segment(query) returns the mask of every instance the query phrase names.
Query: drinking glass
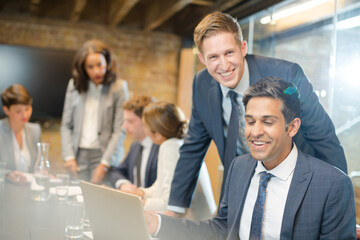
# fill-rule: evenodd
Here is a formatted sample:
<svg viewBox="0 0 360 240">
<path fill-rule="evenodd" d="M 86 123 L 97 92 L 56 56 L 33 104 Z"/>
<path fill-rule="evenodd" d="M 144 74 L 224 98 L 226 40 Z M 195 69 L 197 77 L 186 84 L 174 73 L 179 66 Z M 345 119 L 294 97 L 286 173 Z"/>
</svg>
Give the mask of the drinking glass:
<svg viewBox="0 0 360 240">
<path fill-rule="evenodd" d="M 84 207 L 83 203 L 75 201 L 68 201 L 66 205 L 65 227 L 65 239 L 67 240 L 82 239 L 83 237 L 83 225 L 84 211 Z"/>
</svg>

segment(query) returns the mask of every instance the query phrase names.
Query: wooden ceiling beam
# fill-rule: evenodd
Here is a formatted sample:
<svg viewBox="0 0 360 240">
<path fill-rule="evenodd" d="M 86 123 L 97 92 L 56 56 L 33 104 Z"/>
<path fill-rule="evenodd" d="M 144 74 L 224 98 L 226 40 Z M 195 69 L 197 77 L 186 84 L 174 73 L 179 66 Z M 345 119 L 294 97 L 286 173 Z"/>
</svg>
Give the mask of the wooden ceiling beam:
<svg viewBox="0 0 360 240">
<path fill-rule="evenodd" d="M 111 26 L 115 26 L 119 24 L 127 15 L 131 10 L 139 1 L 140 0 L 125 0 L 124 2 L 120 3 L 117 1 L 113 6 L 116 8 L 115 12 L 112 14 L 110 14 L 111 18 L 109 21 L 109 25 Z M 114 11 L 113 9 L 110 9 L 110 11 Z"/>
<path fill-rule="evenodd" d="M 206 6 L 213 6 L 214 4 L 214 2 L 213 1 L 201 0 L 193 0 L 192 3 L 193 5 Z"/>
<path fill-rule="evenodd" d="M 215 8 L 216 8 L 216 10 L 223 12 L 235 6 L 236 5 L 237 5 L 244 1 L 245 0 L 225 0 L 221 1 L 218 1 L 218 2 Z"/>
<path fill-rule="evenodd" d="M 87 3 L 87 0 L 75 0 L 74 3 L 74 7 L 70 16 L 70 21 L 75 22 L 77 22 L 79 20 L 82 13 Z"/>
<path fill-rule="evenodd" d="M 30 3 L 30 7 L 29 5 L 30 13 L 33 15 L 37 15 L 35 16 L 39 15 L 40 10 L 40 6 L 41 0 L 31 0 Z"/>
<path fill-rule="evenodd" d="M 177 13 L 193 2 L 193 0 L 176 0 L 178 1 L 173 0 L 169 1 L 170 0 L 163 0 L 159 1 L 156 1 L 155 5 L 153 2 L 152 2 L 148 11 L 148 13 L 145 24 L 145 30 L 147 31 L 151 31 L 157 28 Z"/>
</svg>

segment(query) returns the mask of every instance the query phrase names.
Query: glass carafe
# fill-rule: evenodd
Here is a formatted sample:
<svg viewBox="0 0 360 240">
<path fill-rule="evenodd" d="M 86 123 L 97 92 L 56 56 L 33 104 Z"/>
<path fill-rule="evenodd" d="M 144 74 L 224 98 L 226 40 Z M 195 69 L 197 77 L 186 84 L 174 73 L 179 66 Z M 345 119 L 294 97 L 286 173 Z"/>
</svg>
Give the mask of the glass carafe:
<svg viewBox="0 0 360 240">
<path fill-rule="evenodd" d="M 48 158 L 49 144 L 50 143 L 44 143 L 40 142 L 38 143 L 37 144 L 37 151 L 38 149 L 36 164 L 35 162 L 33 177 L 31 184 L 31 191 L 32 199 L 35 201 L 45 201 L 49 200 L 50 196 L 49 187 L 49 174 L 50 166 Z"/>
</svg>

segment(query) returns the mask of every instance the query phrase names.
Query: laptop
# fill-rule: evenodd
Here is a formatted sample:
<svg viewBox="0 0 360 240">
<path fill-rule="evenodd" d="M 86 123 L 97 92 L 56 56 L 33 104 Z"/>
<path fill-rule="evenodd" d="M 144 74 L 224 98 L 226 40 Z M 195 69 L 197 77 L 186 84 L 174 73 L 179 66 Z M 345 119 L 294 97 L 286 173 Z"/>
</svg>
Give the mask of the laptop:
<svg viewBox="0 0 360 240">
<path fill-rule="evenodd" d="M 127 240 L 131 239 L 142 240 L 149 240 L 150 236 L 148 233 L 143 210 L 142 202 L 140 197 L 122 192 L 103 186 L 93 184 L 88 182 L 82 181 L 80 184 L 81 187 L 87 214 L 89 218 L 92 230 L 94 240 L 119 240 L 123 239 Z"/>
</svg>

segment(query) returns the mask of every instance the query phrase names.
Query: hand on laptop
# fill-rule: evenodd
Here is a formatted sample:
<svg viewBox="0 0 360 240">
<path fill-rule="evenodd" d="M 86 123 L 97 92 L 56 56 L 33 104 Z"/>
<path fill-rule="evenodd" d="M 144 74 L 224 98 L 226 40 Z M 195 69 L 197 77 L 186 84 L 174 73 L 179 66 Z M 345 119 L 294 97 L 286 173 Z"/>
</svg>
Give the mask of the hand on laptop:
<svg viewBox="0 0 360 240">
<path fill-rule="evenodd" d="M 160 214 L 166 215 L 172 217 L 180 218 L 184 216 L 186 214 L 176 212 L 169 210 L 163 212 Z"/>
<path fill-rule="evenodd" d="M 144 199 L 144 191 L 139 188 L 135 189 L 137 190 L 131 191 L 123 191 L 123 192 L 139 196 L 140 197 L 142 198 L 140 199 Z"/>
<path fill-rule="evenodd" d="M 127 192 L 129 192 L 136 191 L 137 187 L 136 185 L 129 183 L 125 183 L 121 184 L 119 189 L 122 191 Z"/>
</svg>

